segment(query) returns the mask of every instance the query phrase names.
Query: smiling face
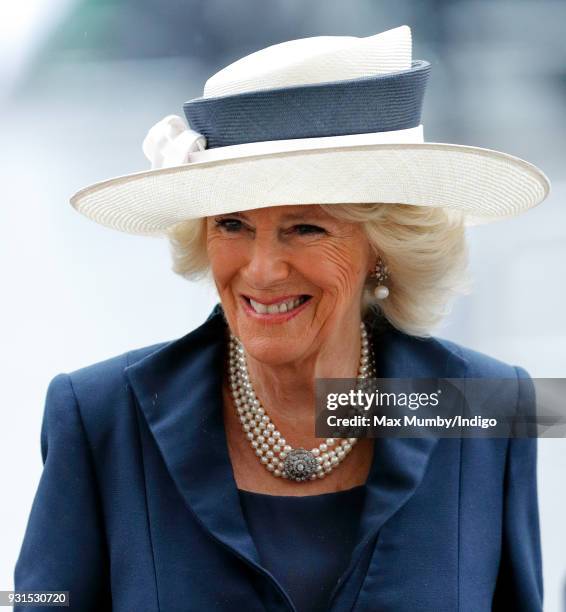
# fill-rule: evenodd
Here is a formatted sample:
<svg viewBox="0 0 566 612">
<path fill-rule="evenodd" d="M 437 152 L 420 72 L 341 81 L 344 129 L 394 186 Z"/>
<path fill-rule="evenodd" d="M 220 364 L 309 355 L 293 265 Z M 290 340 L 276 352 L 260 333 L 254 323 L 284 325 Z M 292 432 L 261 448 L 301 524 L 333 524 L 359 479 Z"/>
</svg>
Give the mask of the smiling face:
<svg viewBox="0 0 566 612">
<path fill-rule="evenodd" d="M 302 359 L 321 347 L 325 340 L 339 331 L 357 333 L 360 324 L 361 302 L 364 283 L 375 262 L 368 240 L 360 224 L 346 222 L 332 217 L 318 205 L 284 205 L 207 217 L 207 248 L 213 276 L 231 331 L 240 339 L 248 353 L 257 359 L 274 365 Z"/>
</svg>

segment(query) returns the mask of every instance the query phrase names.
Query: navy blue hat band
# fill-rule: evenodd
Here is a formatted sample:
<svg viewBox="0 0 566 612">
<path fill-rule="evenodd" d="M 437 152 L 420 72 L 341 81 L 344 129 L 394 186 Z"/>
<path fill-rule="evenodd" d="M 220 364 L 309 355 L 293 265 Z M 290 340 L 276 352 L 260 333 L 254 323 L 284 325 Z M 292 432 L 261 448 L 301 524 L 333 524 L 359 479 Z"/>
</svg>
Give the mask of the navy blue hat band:
<svg viewBox="0 0 566 612">
<path fill-rule="evenodd" d="M 183 106 L 185 115 L 191 129 L 204 135 L 207 140 L 207 149 L 254 142 L 345 135 L 401 130 L 415 127 L 420 124 L 424 95 L 431 67 L 430 63 L 424 60 L 413 60 L 411 69 L 403 71 L 340 81 L 302 85 L 241 93 L 211 98 L 199 98 L 188 101 Z"/>
</svg>

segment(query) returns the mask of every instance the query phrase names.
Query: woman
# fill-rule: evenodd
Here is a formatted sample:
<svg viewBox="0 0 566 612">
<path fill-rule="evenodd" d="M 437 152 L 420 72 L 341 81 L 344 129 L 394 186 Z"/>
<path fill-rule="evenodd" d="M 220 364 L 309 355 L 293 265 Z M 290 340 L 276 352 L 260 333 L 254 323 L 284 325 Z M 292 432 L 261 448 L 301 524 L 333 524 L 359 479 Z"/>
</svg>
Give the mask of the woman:
<svg viewBox="0 0 566 612">
<path fill-rule="evenodd" d="M 191 279 L 210 273 L 221 299 L 204 324 L 180 339 L 138 349 L 70 373 L 56 375 L 48 388 L 41 441 L 44 469 L 14 574 L 16 590 L 69 590 L 71 608 L 78 610 L 278 610 L 434 611 L 541 610 L 543 594 L 536 483 L 536 439 L 475 438 L 316 438 L 314 431 L 315 378 L 527 378 L 526 371 L 429 334 L 457 292 L 466 290 L 465 225 L 513 216 L 544 200 L 549 182 L 539 169 L 510 155 L 479 148 L 424 142 L 419 116 L 430 63 L 411 60 L 410 29 L 404 26 L 368 38 L 324 37 L 291 41 L 261 50 L 226 67 L 207 81 L 203 97 L 184 104 L 191 130 L 176 116 L 168 116 L 150 130 L 143 144 L 153 170 L 103 182 L 74 194 L 73 207 L 97 222 L 130 233 L 169 237 L 176 272 Z M 508 399 L 519 410 L 521 396 Z"/>
</svg>

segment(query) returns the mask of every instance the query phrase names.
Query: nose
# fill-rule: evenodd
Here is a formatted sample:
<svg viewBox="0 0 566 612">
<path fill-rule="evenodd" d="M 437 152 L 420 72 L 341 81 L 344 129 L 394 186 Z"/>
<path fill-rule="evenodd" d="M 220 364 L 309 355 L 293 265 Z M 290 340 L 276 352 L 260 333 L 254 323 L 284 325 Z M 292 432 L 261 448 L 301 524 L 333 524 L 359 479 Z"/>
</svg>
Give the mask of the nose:
<svg viewBox="0 0 566 612">
<path fill-rule="evenodd" d="M 248 260 L 242 272 L 244 279 L 249 286 L 258 289 L 265 289 L 287 279 L 289 275 L 289 264 L 286 257 L 285 248 L 273 233 L 269 232 L 260 232 L 258 231 L 251 245 Z"/>
</svg>

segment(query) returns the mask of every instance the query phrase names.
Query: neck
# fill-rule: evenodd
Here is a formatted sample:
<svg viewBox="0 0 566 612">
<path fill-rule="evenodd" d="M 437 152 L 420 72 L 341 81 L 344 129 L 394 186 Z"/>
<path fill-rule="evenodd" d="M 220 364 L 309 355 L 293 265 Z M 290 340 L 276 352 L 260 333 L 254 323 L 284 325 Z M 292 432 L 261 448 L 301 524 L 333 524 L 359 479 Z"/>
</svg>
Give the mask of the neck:
<svg viewBox="0 0 566 612">
<path fill-rule="evenodd" d="M 340 329 L 338 334 L 328 339 L 319 350 L 293 362 L 281 364 L 270 364 L 259 361 L 246 354 L 247 367 L 250 379 L 257 397 L 271 419 L 290 445 L 311 448 L 320 445 L 320 438 L 315 438 L 315 378 L 357 378 L 360 362 L 361 338 L 360 321 L 347 330 Z"/>
</svg>

